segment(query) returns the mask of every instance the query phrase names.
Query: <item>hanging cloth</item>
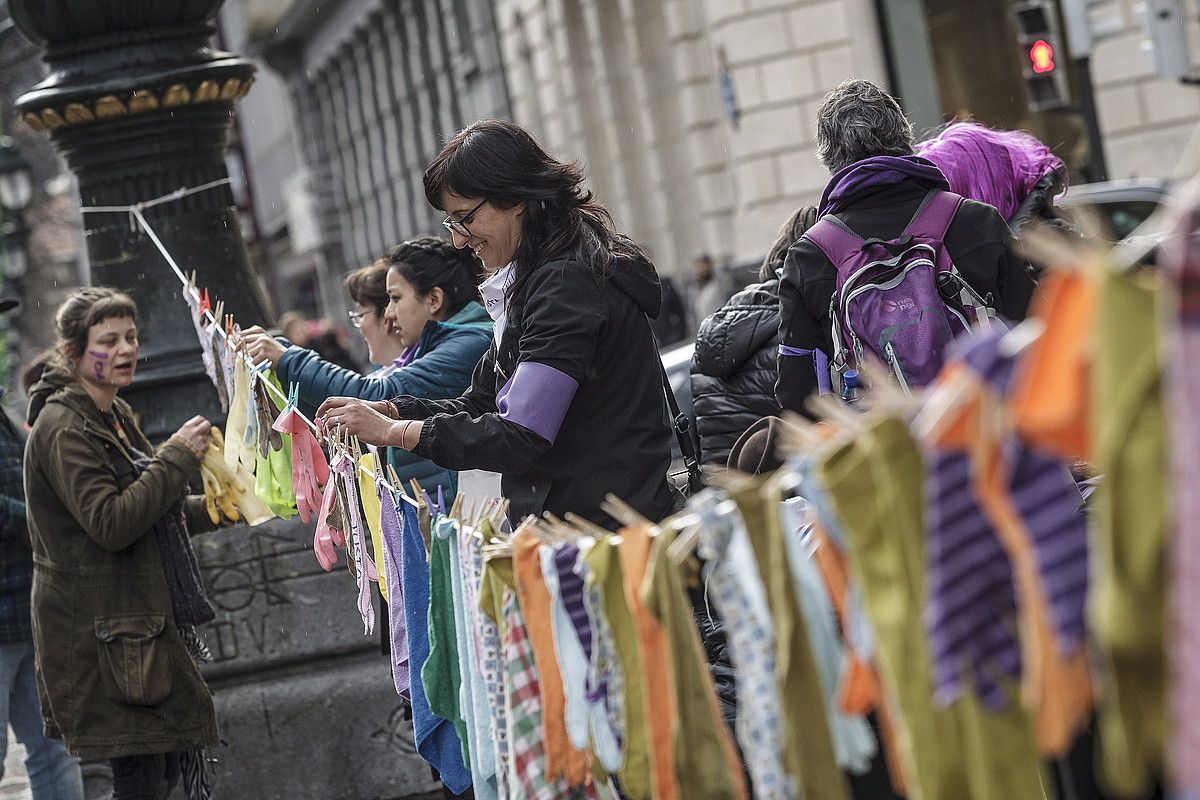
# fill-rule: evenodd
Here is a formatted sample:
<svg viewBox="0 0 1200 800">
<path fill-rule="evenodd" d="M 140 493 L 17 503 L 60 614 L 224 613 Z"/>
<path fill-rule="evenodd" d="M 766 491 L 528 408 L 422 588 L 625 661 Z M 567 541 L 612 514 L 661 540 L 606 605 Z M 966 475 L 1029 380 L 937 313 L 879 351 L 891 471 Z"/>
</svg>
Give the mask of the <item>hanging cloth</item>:
<svg viewBox="0 0 1200 800">
<path fill-rule="evenodd" d="M 1164 381 L 1173 485 L 1186 488 L 1172 493 L 1172 515 L 1168 549 L 1169 569 L 1168 607 L 1169 613 L 1171 682 L 1168 690 L 1171 748 L 1168 759 L 1170 784 L 1180 797 L 1200 798 L 1200 707 L 1200 583 L 1200 372 L 1196 368 L 1200 363 L 1200 251 L 1197 247 L 1198 210 L 1194 207 L 1182 216 L 1174 235 L 1163 244 L 1161 263 L 1168 280 L 1166 296 L 1168 321 L 1174 324 L 1172 350 L 1165 359 Z"/>
<path fill-rule="evenodd" d="M 461 745 L 453 724 L 431 710 L 422 678 L 422 670 L 430 651 L 429 625 L 430 573 L 423 536 L 416 509 L 408 503 L 401 503 L 402 541 L 401 564 L 403 579 L 403 610 L 408 638 L 410 691 L 416 747 L 419 754 L 437 769 L 445 786 L 456 795 L 463 792 L 471 785 L 471 775 L 463 763 Z M 396 614 L 401 608 L 393 602 Z"/>
<path fill-rule="evenodd" d="M 1164 407 L 1157 298 L 1160 288 L 1154 274 L 1109 271 L 1103 279 L 1098 317 L 1096 362 L 1093 374 L 1094 424 L 1092 429 L 1096 466 L 1106 479 L 1093 496 L 1092 558 L 1095 566 L 1089 603 L 1090 628 L 1096 644 L 1101 686 L 1097 717 L 1100 770 L 1112 794 L 1122 797 L 1145 797 L 1163 775 L 1166 744 L 1166 549 L 1171 474 L 1168 469 L 1167 419 Z"/>
<path fill-rule="evenodd" d="M 775 632 L 766 593 L 743 522 L 735 507 L 733 513 L 722 513 L 720 509 L 729 499 L 723 491 L 711 489 L 689 499 L 688 508 L 702 517 L 697 554 L 703 561 L 706 594 L 713 602 L 724 623 L 737 683 L 738 708 L 735 729 L 753 786 L 754 796 L 791 800 L 799 797 L 796 782 L 783 769 L 782 754 L 785 727 L 782 717 L 783 705 L 775 679 L 777 654 Z"/>
<path fill-rule="evenodd" d="M 622 791 L 629 800 L 650 800 L 652 790 L 646 712 L 646 681 L 638 644 L 638 630 L 625 593 L 625 582 L 614 537 L 602 537 L 583 556 L 590 570 L 588 582 L 590 591 L 599 591 L 603 612 L 595 614 L 597 621 L 603 618 L 611 634 L 619 667 L 620 682 L 615 681 L 611 672 L 605 687 L 607 691 L 610 723 L 622 745 L 624 761 L 618 775 Z"/>
<path fill-rule="evenodd" d="M 476 800 L 499 800 L 494 744 L 487 734 L 488 705 L 478 653 L 471 604 L 471 586 L 477 586 L 481 576 L 476 573 L 472 564 L 471 546 L 476 540 L 465 525 L 453 523 L 450 532 L 450 576 L 460 679 L 459 707 L 466 727 L 463 743 L 472 776 L 473 790 Z"/>
<path fill-rule="evenodd" d="M 329 480 L 329 465 L 312 431 L 296 409 L 297 386 L 292 384 L 288 404 L 271 426 L 277 431 L 291 435 L 292 450 L 293 488 L 300 517 L 306 524 L 312 521 L 313 515 L 319 507 L 323 487 Z"/>
<path fill-rule="evenodd" d="M 250 376 L 245 360 L 240 357 L 231 348 L 233 379 L 233 389 L 226 424 L 224 459 L 227 466 L 231 471 L 236 470 L 239 464 L 244 462 L 243 452 L 248 419 L 248 402 L 250 398 Z M 253 469 L 255 463 L 251 457 L 248 469 Z"/>
<path fill-rule="evenodd" d="M 461 745 L 464 765 L 470 766 L 466 721 L 460 706 L 460 693 L 462 682 L 458 652 L 458 641 L 454 611 L 451 560 L 451 538 L 455 536 L 457 526 L 454 520 L 440 514 L 431 523 L 430 581 L 428 619 L 429 655 L 422 667 L 422 680 L 431 711 L 453 723 Z"/>
<path fill-rule="evenodd" d="M 255 397 L 258 422 L 259 439 L 255 459 L 255 493 L 279 518 L 288 519 L 298 515 L 292 477 L 291 460 L 292 447 L 290 434 L 283 434 L 273 428 L 273 423 L 280 413 L 269 395 L 265 383 L 270 383 L 283 394 L 280 385 L 273 372 L 266 370 L 255 384 Z"/>
<path fill-rule="evenodd" d="M 380 502 L 375 487 L 379 474 L 376 470 L 383 466 L 375 461 L 381 457 L 377 450 L 372 450 L 363 454 L 359 460 L 360 469 L 356 472 L 359 488 L 359 494 L 371 546 L 370 550 L 373 555 L 373 562 L 376 566 L 383 564 L 383 546 L 380 526 L 381 514 Z M 388 602 L 387 588 L 384 580 L 379 580 L 378 589 L 384 602 Z"/>
<path fill-rule="evenodd" d="M 516 579 L 516 590 L 533 655 L 536 660 L 545 753 L 545 768 L 547 780 L 553 783 L 563 777 L 572 786 L 582 785 L 588 778 L 591 764 L 589 754 L 573 746 L 568 738 L 565 721 L 565 698 L 561 673 L 553 638 L 551 596 L 543 579 L 539 550 L 542 545 L 533 534 L 522 532 L 513 537 L 513 563 Z"/>
<path fill-rule="evenodd" d="M 410 699 L 409 656 L 402 573 L 402 557 L 403 539 L 402 522 L 395 494 L 386 483 L 379 481 L 376 485 L 381 509 L 380 516 L 381 538 L 383 542 L 382 572 L 380 576 L 380 585 L 386 583 L 391 599 L 391 612 L 387 615 L 390 643 L 390 655 L 394 682 L 397 694 Z"/>
<path fill-rule="evenodd" d="M 373 634 L 375 626 L 375 614 L 370 592 L 370 581 L 379 579 L 375 567 L 365 546 L 364 523 L 356 474 L 358 470 L 357 461 L 343 448 L 336 453 L 331 468 L 340 480 L 346 496 L 346 523 L 349 528 L 358 593 L 357 606 L 364 625 L 364 635 Z"/>
<path fill-rule="evenodd" d="M 1019 703 L 1008 703 L 1001 713 L 986 713 L 973 692 L 964 692 L 949 708 L 938 708 L 932 699 L 932 661 L 923 627 L 925 588 L 923 463 L 914 439 L 902 421 L 892 416 L 872 420 L 865 431 L 848 443 L 837 444 L 817 457 L 816 471 L 848 540 L 856 580 L 863 588 L 867 611 L 877 638 L 878 658 L 887 700 L 897 708 L 895 733 L 905 765 L 907 796 L 913 800 L 1002 800 L 1043 798 L 1050 783 L 1034 746 L 1031 722 Z"/>
<path fill-rule="evenodd" d="M 719 709 L 715 689 L 684 585 L 680 567 L 672 562 L 666 551 L 677 535 L 670 529 L 664 529 L 655 539 L 647 570 L 640 592 L 648 610 L 662 625 L 671 654 L 671 682 L 675 695 L 677 726 L 674 745 L 676 784 L 686 788 L 686 797 L 704 800 L 744 800 L 748 797 L 743 768 Z"/>
<path fill-rule="evenodd" d="M 205 326 L 204 311 L 211 311 L 211 304 L 208 297 L 208 290 L 205 289 L 202 296 L 193 284 L 184 293 L 189 309 L 191 318 L 200 348 L 201 356 L 205 372 L 216 388 L 219 378 L 211 344 L 211 337 Z"/>
</svg>

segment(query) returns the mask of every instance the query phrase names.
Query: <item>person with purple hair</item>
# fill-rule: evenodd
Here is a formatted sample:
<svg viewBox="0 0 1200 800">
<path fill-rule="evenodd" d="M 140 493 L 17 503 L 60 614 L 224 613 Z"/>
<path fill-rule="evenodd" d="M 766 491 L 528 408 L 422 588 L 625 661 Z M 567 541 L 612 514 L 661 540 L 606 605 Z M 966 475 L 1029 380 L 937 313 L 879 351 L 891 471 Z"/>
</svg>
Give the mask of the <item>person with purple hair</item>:
<svg viewBox="0 0 1200 800">
<path fill-rule="evenodd" d="M 1067 171 L 1063 162 L 1051 149 L 1030 133 L 1022 130 L 994 130 L 974 121 L 950 123 L 930 138 L 917 144 L 916 153 L 934 163 L 946 178 L 952 192 L 994 206 L 1016 235 L 1032 218 L 1048 221 L 1060 220 L 1054 208 L 1055 198 L 1063 193 L 1067 186 Z"/>
</svg>

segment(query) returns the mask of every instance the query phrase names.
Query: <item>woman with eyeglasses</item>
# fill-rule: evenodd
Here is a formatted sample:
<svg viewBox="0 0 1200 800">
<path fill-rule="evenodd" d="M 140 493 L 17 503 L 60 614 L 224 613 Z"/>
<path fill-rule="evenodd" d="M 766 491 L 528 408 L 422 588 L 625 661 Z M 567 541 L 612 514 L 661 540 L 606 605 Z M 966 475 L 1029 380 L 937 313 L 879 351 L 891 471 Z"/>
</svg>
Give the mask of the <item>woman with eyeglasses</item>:
<svg viewBox="0 0 1200 800">
<path fill-rule="evenodd" d="M 242 338 L 255 362 L 270 361 L 282 385 L 297 382 L 302 406 L 314 408 L 330 397 L 344 395 L 374 401 L 405 393 L 433 400 L 456 397 L 469 387 L 472 371 L 491 342 L 492 321 L 478 300 L 480 273 L 475 259 L 438 237 L 417 237 L 392 248 L 383 259 L 349 274 L 344 282 L 356 306 L 348 315 L 367 343 L 370 362 L 379 368 L 366 376 L 328 362 L 313 351 L 274 337 L 256 326 L 243 332 Z M 440 485 L 445 495 L 453 499 L 457 489 L 457 473 L 401 449 L 389 448 L 386 456 L 403 482 L 413 478 L 433 494 Z"/>
<path fill-rule="evenodd" d="M 495 341 L 476 369 L 468 392 L 455 400 L 435 401 L 407 394 L 371 404 L 349 396 L 328 399 L 317 412 L 325 425 L 344 425 L 364 441 L 403 448 L 451 470 L 483 469 L 500 473 L 512 520 L 531 514 L 572 512 L 602 524 L 611 522 L 598 508 L 608 492 L 617 494 L 650 519 L 661 519 L 672 511 L 677 501 L 666 480 L 672 452 L 661 366 L 648 319 L 659 313 L 661 295 L 657 274 L 642 248 L 613 229 L 610 213 L 583 188 L 583 170 L 550 157 L 524 129 L 503 120 L 483 120 L 455 134 L 429 166 L 424 177 L 427 201 L 443 212 L 455 246 L 475 254 L 491 277 L 481 286 L 487 308 L 496 321 Z"/>
</svg>

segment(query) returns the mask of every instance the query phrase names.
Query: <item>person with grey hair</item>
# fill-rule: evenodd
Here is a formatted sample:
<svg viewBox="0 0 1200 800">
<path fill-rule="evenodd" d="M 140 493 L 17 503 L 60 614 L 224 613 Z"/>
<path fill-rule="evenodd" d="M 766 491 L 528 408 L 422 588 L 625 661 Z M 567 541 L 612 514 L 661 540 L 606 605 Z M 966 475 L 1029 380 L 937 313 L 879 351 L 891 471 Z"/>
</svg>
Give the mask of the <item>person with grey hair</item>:
<svg viewBox="0 0 1200 800">
<path fill-rule="evenodd" d="M 896 240 L 936 193 L 950 191 L 946 178 L 932 162 L 915 155 L 912 127 L 896 100 L 867 80 L 846 80 L 826 95 L 819 109 L 817 121 L 817 157 L 832 175 L 822 194 L 817 214 L 819 220 L 828 220 L 867 242 Z M 780 289 L 781 319 L 776 396 L 782 408 L 809 415 L 804 403 L 814 391 L 830 391 L 834 351 L 830 306 L 837 287 L 837 267 L 813 236 L 820 222 L 791 247 L 784 259 Z M 941 242 L 966 286 L 995 312 L 1009 320 L 1024 319 L 1035 284 L 1026 268 L 1010 255 L 1010 232 L 1004 220 L 991 205 L 964 199 L 953 216 Z"/>
</svg>

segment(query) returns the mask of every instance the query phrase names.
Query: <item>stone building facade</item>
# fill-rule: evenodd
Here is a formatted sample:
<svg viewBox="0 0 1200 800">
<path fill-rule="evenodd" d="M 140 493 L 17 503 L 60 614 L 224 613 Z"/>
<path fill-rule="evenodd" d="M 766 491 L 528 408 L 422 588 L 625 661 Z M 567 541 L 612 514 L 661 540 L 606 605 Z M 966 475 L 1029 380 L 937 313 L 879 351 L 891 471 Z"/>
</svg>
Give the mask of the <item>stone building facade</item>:
<svg viewBox="0 0 1200 800">
<path fill-rule="evenodd" d="M 784 220 L 799 204 L 815 202 L 827 176 L 814 157 L 813 114 L 821 96 L 849 73 L 887 82 L 881 47 L 871 24 L 870 0 L 837 0 L 815 3 L 797 0 L 495 0 L 496 12 L 515 120 L 527 126 L 559 157 L 582 160 L 598 196 L 614 213 L 620 226 L 646 245 L 663 273 L 683 273 L 696 255 L 708 251 L 720 261 L 736 261 L 761 255 Z"/>
<path fill-rule="evenodd" d="M 1092 57 L 1092 74 L 1110 178 L 1147 177 L 1168 179 L 1182 177 L 1181 172 L 1193 173 L 1200 167 L 1200 163 L 1180 164 L 1179 160 L 1200 119 L 1200 86 L 1165 80 L 1156 76 L 1142 47 L 1144 32 L 1137 18 L 1135 0 L 1111 0 L 1099 12 L 1119 24 L 1119 34 L 1096 44 Z M 1184 2 L 1193 63 L 1200 63 L 1200 24 L 1197 20 L 1197 4 Z"/>
<path fill-rule="evenodd" d="M 269 64 L 284 78 L 291 103 L 293 132 L 301 150 L 302 180 L 291 186 L 286 202 L 296 203 L 295 193 L 309 192 L 317 229 L 311 238 L 322 312 L 341 316 L 348 303 L 340 281 L 347 271 L 377 260 L 388 247 L 417 234 L 440 232 L 440 218 L 424 199 L 422 173 L 445 139 L 474 119 L 509 115 L 508 98 L 490 3 L 465 0 L 297 0 L 275 19 L 258 46 Z"/>
<path fill-rule="evenodd" d="M 1071 166 L 1075 182 L 1088 181 L 1091 158 L 1084 122 L 1077 108 L 1032 112 L 1027 105 L 1009 0 L 662 0 L 493 0 L 515 120 L 529 127 L 557 156 L 582 160 L 588 169 L 594 190 L 616 215 L 619 225 L 648 246 L 662 272 L 684 275 L 696 254 L 710 251 L 720 262 L 751 263 L 765 252 L 782 222 L 798 205 L 814 203 L 829 175 L 815 159 L 815 112 L 824 93 L 847 77 L 868 78 L 896 93 L 920 133 L 951 119 L 971 116 L 996 127 L 1024 127 L 1048 141 Z M 1176 160 L 1200 116 L 1200 88 L 1155 77 L 1141 45 L 1143 34 L 1130 0 L 1113 0 L 1093 12 L 1099 17 L 1116 15 L 1121 33 L 1096 44 L 1091 69 L 1109 178 L 1165 178 L 1173 175 Z M 1200 32 L 1192 5 L 1186 4 L 1194 54 L 1200 59 Z"/>
</svg>

